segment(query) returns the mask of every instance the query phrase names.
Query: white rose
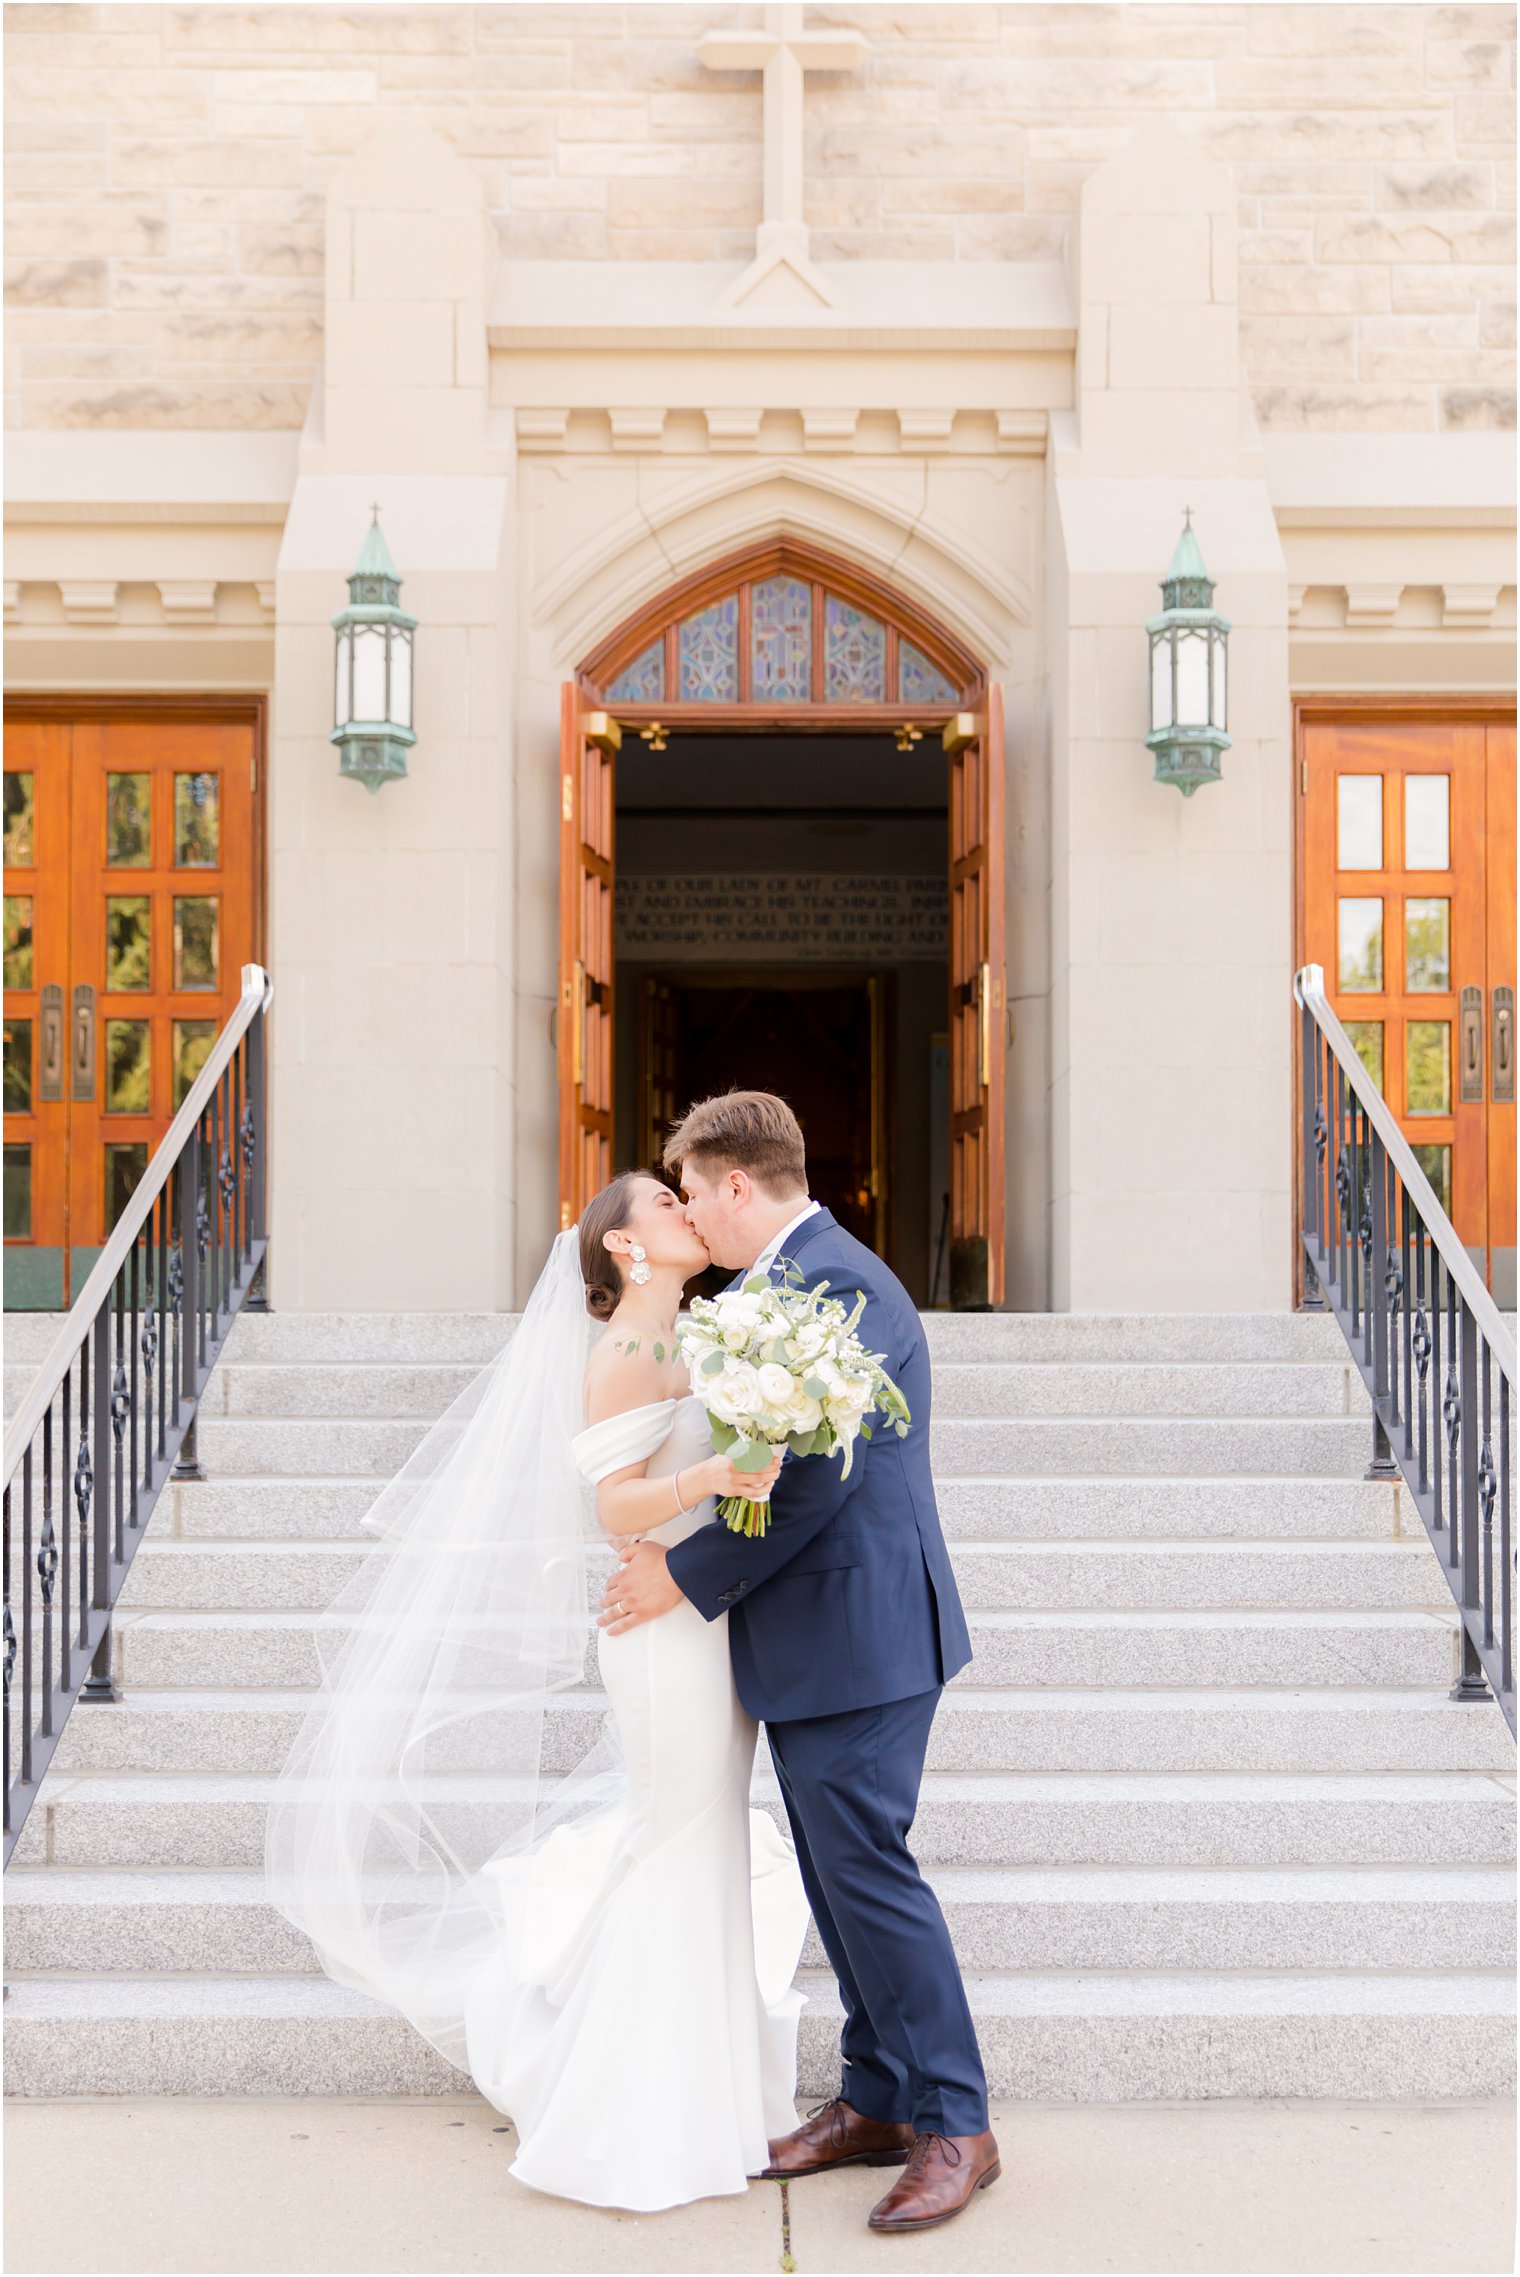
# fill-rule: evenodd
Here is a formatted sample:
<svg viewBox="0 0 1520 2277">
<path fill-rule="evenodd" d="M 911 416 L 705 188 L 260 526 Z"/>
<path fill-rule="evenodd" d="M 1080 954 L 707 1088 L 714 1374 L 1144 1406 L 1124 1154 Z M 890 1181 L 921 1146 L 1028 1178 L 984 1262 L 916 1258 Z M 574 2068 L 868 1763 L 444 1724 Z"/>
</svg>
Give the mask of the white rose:
<svg viewBox="0 0 1520 2277">
<path fill-rule="evenodd" d="M 760 1394 L 766 1409 L 778 1412 L 786 1412 L 793 1390 L 793 1378 L 787 1369 L 775 1363 L 764 1363 L 757 1370 L 757 1380 Z"/>
<path fill-rule="evenodd" d="M 761 1398 L 756 1371 L 748 1362 L 730 1359 L 707 1394 L 708 1406 L 726 1421 L 734 1423 L 755 1416 L 764 1403 Z"/>
<path fill-rule="evenodd" d="M 796 1432 L 807 1432 L 815 1430 L 823 1419 L 824 1409 L 820 1402 L 805 1391 L 800 1383 L 794 1383 L 791 1396 L 783 1411 L 790 1428 Z"/>
</svg>

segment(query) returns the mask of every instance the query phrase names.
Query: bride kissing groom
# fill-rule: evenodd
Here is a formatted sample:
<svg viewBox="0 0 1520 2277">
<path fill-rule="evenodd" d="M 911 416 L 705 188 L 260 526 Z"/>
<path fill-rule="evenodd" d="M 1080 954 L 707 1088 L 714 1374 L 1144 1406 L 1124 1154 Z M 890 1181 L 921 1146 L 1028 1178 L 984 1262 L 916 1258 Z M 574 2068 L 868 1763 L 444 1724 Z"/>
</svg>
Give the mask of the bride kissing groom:
<svg viewBox="0 0 1520 2277">
<path fill-rule="evenodd" d="M 587 2203 L 648 2210 L 858 2163 L 901 2170 L 868 2217 L 873 2230 L 908 2233 L 949 2221 L 1000 2173 L 974 2025 L 944 1918 L 908 1847 L 931 1724 L 944 1685 L 972 1656 L 929 1470 L 930 1367 L 921 1321 L 896 1276 L 807 1193 L 803 1132 L 783 1099 L 736 1091 L 692 1107 L 664 1149 L 685 1201 L 651 1173 L 618 1176 L 557 1241 L 515 1338 L 432 1429 L 365 1521 L 386 1538 L 339 1601 L 343 1642 L 281 1778 L 270 1814 L 265 1862 L 273 1901 L 310 1936 L 328 1973 L 398 2009 L 516 2125 L 516 2178 Z M 857 1332 L 905 1398 L 912 1427 L 862 1438 L 849 1465 L 791 1452 L 763 1473 L 739 1471 L 714 1445 L 675 1338 L 683 1288 L 710 1263 L 864 1301 Z M 799 1994 L 791 1984 L 810 1910 L 839 1986 L 843 2015 L 840 2091 L 798 2127 L 794 2101 Z M 595 1490 L 594 1534 L 619 1546 L 595 1638 L 610 1731 L 572 1764 L 586 1642 L 585 1492 Z M 748 1799 L 759 1724 L 764 1723 L 792 1843 Z M 770 1502 L 763 1533 L 734 1533 L 714 1514 L 734 1494 Z"/>
</svg>

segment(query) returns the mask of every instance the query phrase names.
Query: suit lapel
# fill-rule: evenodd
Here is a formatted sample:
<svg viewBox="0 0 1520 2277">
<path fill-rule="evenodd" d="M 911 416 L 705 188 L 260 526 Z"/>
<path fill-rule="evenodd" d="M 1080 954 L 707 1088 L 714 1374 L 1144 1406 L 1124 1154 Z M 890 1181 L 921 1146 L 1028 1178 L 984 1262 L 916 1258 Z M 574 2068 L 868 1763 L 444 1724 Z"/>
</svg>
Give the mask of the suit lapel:
<svg viewBox="0 0 1520 2277">
<path fill-rule="evenodd" d="M 828 1210 L 820 1205 L 820 1209 L 793 1233 L 785 1247 L 772 1262 L 771 1272 L 788 1262 L 800 1265 L 803 1252 L 826 1230 L 835 1226 L 836 1222 Z"/>
</svg>

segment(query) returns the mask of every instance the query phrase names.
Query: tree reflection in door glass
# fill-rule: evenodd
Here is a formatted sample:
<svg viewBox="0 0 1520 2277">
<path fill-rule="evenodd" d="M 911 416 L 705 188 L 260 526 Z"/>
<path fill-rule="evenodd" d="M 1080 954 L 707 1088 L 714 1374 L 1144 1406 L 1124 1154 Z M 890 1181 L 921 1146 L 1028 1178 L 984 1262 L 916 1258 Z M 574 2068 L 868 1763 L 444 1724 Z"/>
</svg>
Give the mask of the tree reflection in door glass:
<svg viewBox="0 0 1520 2277">
<path fill-rule="evenodd" d="M 1384 1054 L 1383 1023 L 1379 1021 L 1348 1021 L 1343 1024 L 1349 1038 L 1380 1092 L 1384 1086 Z"/>
<path fill-rule="evenodd" d="M 215 1021 L 175 1020 L 173 1024 L 174 1059 L 173 1064 L 173 1108 L 178 1111 L 211 1051 L 218 1030 Z"/>
<path fill-rule="evenodd" d="M 4 1021 L 3 1086 L 4 1111 L 8 1114 L 29 1113 L 33 1105 L 32 1052 L 33 1024 L 31 1020 L 17 1018 Z"/>
<path fill-rule="evenodd" d="M 104 1023 L 106 1075 L 104 1107 L 107 1113 L 147 1113 L 150 1107 L 150 1024 L 145 1020 L 108 1020 Z"/>
<path fill-rule="evenodd" d="M 29 1240 L 32 1232 L 31 1199 L 31 1146 L 23 1143 L 5 1143 L 3 1151 L 3 1233 L 6 1240 Z"/>
<path fill-rule="evenodd" d="M 104 1229 L 107 1237 L 115 1227 L 147 1166 L 148 1150 L 146 1142 L 111 1142 L 104 1146 L 105 1193 L 104 1198 Z"/>
<path fill-rule="evenodd" d="M 1450 1049 L 1450 1022 L 1411 1020 L 1406 1025 L 1406 1078 L 1405 1111 L 1408 1116 L 1449 1114 L 1451 1110 Z"/>
<path fill-rule="evenodd" d="M 1383 986 L 1383 904 L 1380 897 L 1342 897 L 1338 904 L 1338 987 L 1345 992 L 1380 992 Z"/>
<path fill-rule="evenodd" d="M 1451 1208 L 1451 1146 L 1447 1144 L 1418 1144 L 1412 1150 L 1416 1161 L 1428 1179 L 1445 1213 L 1449 1216 Z"/>
<path fill-rule="evenodd" d="M 30 771 L 6 770 L 4 777 L 4 861 L 6 865 L 29 867 L 34 865 L 34 777 Z"/>
<path fill-rule="evenodd" d="M 151 904 L 149 895 L 107 896 L 106 909 L 106 962 L 105 987 L 111 991 L 130 991 L 150 987 L 150 926 Z"/>
<path fill-rule="evenodd" d="M 34 985 L 33 945 L 33 923 L 34 901 L 32 895 L 5 895 L 4 900 L 4 958 L 3 979 L 6 988 L 28 989 Z"/>
<path fill-rule="evenodd" d="M 1443 897 L 1410 898 L 1405 902 L 1406 958 L 1405 988 L 1412 993 L 1440 993 L 1450 989 L 1450 900 Z"/>
<path fill-rule="evenodd" d="M 148 867 L 151 855 L 151 776 L 146 772 L 112 772 L 107 774 L 106 825 L 106 864 L 116 867 Z"/>
</svg>

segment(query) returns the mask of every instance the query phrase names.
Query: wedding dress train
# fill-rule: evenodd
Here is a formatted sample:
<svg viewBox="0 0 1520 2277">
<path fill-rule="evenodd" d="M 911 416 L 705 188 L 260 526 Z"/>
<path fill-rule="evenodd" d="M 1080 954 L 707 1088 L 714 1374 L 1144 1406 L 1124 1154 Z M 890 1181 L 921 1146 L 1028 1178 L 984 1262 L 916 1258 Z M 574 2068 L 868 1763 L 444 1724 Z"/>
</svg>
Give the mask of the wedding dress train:
<svg viewBox="0 0 1520 2277">
<path fill-rule="evenodd" d="M 767 2160 L 767 2138 L 792 2130 L 800 1994 L 792 1985 L 809 1915 L 793 1850 L 768 1817 L 748 1806 L 757 1730 L 734 1691 L 725 1615 L 709 1623 L 683 1599 L 670 1613 L 616 1637 L 599 1631 L 598 1659 L 627 1765 L 626 1799 L 616 1807 L 554 1830 L 531 1855 L 488 1866 L 530 1927 L 509 1971 L 486 1965 L 470 1984 L 463 2013 L 470 2071 L 483 2094 L 514 2122 L 520 2137 L 511 2173 L 534 2188 L 586 2202 L 644 2211 L 742 2190 Z M 578 1468 L 592 1482 L 648 1456 L 647 1476 L 669 1475 L 712 1452 L 704 1410 L 692 1395 L 637 1408 L 581 1431 L 572 1444 Z M 670 1546 L 713 1518 L 711 1499 L 644 1536 Z"/>
</svg>

